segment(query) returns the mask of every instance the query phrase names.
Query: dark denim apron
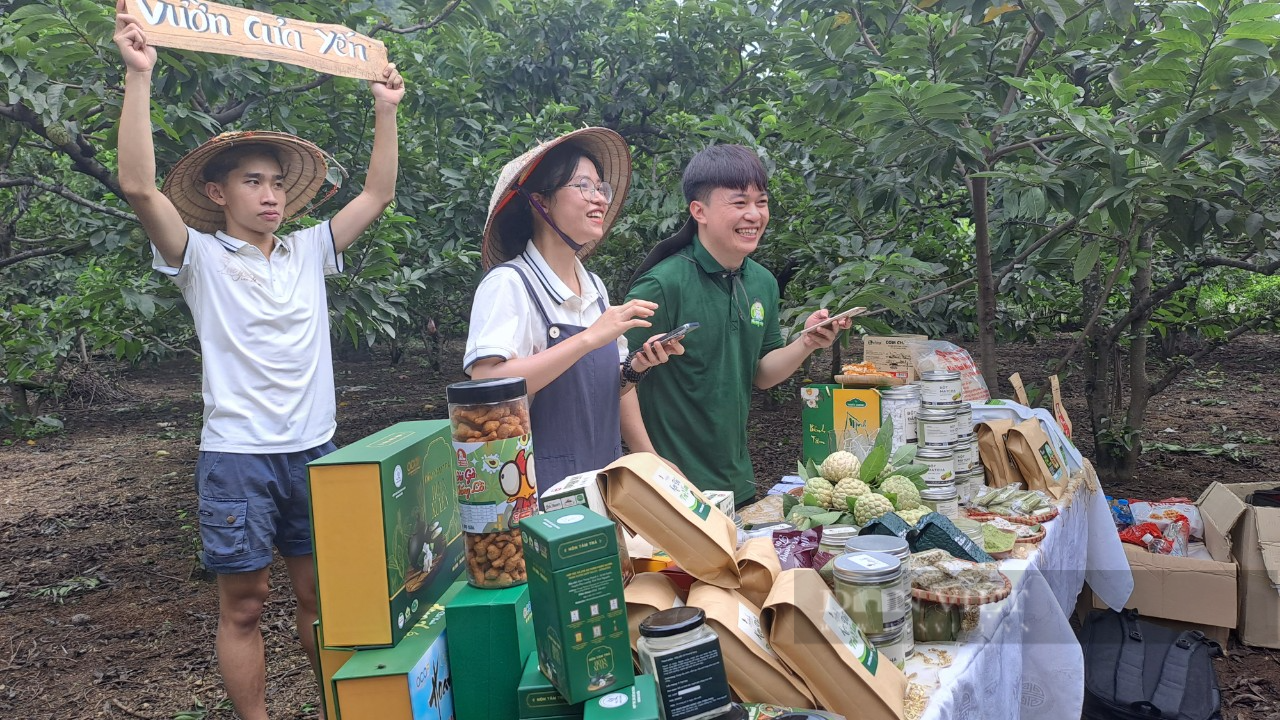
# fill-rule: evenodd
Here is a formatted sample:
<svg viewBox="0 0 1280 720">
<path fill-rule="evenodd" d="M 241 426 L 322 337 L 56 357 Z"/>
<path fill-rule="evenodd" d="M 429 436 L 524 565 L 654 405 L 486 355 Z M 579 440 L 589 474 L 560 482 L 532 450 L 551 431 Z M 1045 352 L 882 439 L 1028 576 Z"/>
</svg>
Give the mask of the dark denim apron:
<svg viewBox="0 0 1280 720">
<path fill-rule="evenodd" d="M 600 469 L 621 456 L 619 395 L 620 385 L 617 344 L 611 342 L 590 352 L 534 395 L 530 408 L 535 450 L 536 476 L 539 491 L 546 490 L 569 475 Z M 548 349 L 583 331 L 584 327 L 551 322 L 540 296 L 522 269 L 512 264 L 503 264 L 519 274 L 533 305 L 543 321 Z M 597 285 L 597 305 L 602 313 L 606 309 L 601 288 Z"/>
</svg>

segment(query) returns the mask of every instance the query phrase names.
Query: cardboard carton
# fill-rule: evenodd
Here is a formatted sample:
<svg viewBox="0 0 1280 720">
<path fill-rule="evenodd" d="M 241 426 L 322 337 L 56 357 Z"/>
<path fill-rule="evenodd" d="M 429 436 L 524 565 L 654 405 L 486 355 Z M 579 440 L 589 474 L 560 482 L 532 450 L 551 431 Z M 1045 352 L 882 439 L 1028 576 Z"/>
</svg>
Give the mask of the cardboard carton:
<svg viewBox="0 0 1280 720">
<path fill-rule="evenodd" d="M 926 335 L 906 335 L 882 336 L 863 336 L 864 362 L 872 362 L 879 371 L 894 373 L 897 377 L 904 378 L 910 383 L 918 378 L 909 344 L 913 340 L 928 340 Z"/>
<path fill-rule="evenodd" d="M 1238 563 L 1237 583 L 1239 606 L 1237 630 L 1241 641 L 1247 645 L 1280 649 L 1280 508 L 1256 507 L 1246 504 L 1245 499 L 1253 491 L 1273 489 L 1277 483 L 1224 484 L 1215 482 L 1197 500 L 1205 524 L 1206 545 L 1215 560 L 1228 554 Z"/>
<path fill-rule="evenodd" d="M 396 645 L 428 607 L 435 603 L 458 577 L 464 561 L 453 465 L 453 453 L 449 422 L 441 420 L 399 423 L 308 464 L 319 607 L 327 645 L 334 647 L 383 647 Z"/>
<path fill-rule="evenodd" d="M 339 720 L 340 715 L 333 684 L 333 676 L 350 658 L 356 651 L 349 649 L 329 649 L 325 647 L 325 640 L 321 624 L 318 620 L 313 623 L 312 631 L 317 650 L 321 676 L 320 681 L 322 692 L 325 712 L 321 720 Z"/>
<path fill-rule="evenodd" d="M 448 720 L 454 717 L 451 674 L 446 647 L 444 606 L 437 604 L 431 606 L 395 647 L 359 650 L 335 673 L 333 680 L 335 696 L 343 720 Z M 447 603 L 461 587 L 461 582 L 448 590 L 442 600 Z"/>
<path fill-rule="evenodd" d="M 571 704 L 560 695 L 540 668 L 537 653 L 532 651 L 526 660 L 517 688 L 517 702 L 518 716 L 520 720 L 536 720 L 569 717 L 579 720 L 583 717 L 584 703 Z"/>
<path fill-rule="evenodd" d="M 660 720 L 659 701 L 653 676 L 639 675 L 634 678 L 634 684 L 630 687 L 587 701 L 583 720 Z"/>
<path fill-rule="evenodd" d="M 522 523 L 537 650 L 541 668 L 562 696 L 572 704 L 631 685 L 633 677 L 616 526 L 612 521 L 584 507 L 573 507 L 524 519 Z"/>
<path fill-rule="evenodd" d="M 457 720 L 516 720 L 518 716 L 517 689 L 526 658 L 535 650 L 529 586 L 523 585 L 502 589 L 483 589 L 465 585 L 445 606 L 447 645 L 451 667 L 468 669 L 454 674 L 452 690 Z"/>
<path fill-rule="evenodd" d="M 850 435 L 857 434 L 865 436 L 869 445 L 879 430 L 881 422 L 881 402 L 879 392 L 873 388 L 843 388 L 839 385 L 825 384 L 813 384 L 801 388 L 801 418 L 803 426 L 802 461 L 822 462 L 829 454 L 845 448 L 845 444 Z"/>
</svg>

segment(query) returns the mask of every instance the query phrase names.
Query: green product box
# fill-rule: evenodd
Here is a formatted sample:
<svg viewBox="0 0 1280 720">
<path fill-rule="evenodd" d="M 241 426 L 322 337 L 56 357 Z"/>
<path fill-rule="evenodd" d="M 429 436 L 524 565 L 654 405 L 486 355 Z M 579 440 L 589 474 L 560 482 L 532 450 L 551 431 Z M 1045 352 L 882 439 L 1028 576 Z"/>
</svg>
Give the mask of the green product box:
<svg viewBox="0 0 1280 720">
<path fill-rule="evenodd" d="M 517 693 L 518 720 L 545 720 L 564 717 L 580 720 L 583 715 L 583 703 L 571 704 L 563 698 L 540 668 L 537 652 L 529 654 L 519 681 Z"/>
<path fill-rule="evenodd" d="M 801 387 L 802 453 L 802 462 L 812 461 L 819 465 L 829 454 L 845 448 L 848 438 L 854 434 L 866 436 L 869 444 L 878 432 L 881 424 L 881 399 L 878 391 L 873 388 L 844 388 L 840 385 L 824 384 L 813 384 Z"/>
<path fill-rule="evenodd" d="M 326 645 L 335 648 L 393 647 L 459 576 L 464 562 L 449 421 L 402 422 L 316 460 L 308 465 L 317 585 Z"/>
<path fill-rule="evenodd" d="M 395 647 L 359 650 L 333 675 L 334 693 L 341 720 L 451 720 L 455 717 L 451 687 L 452 681 L 448 657 L 444 605 L 436 604 L 428 608 L 419 621 L 413 625 Z M 446 604 L 463 585 L 458 583 L 448 590 L 441 600 Z"/>
<path fill-rule="evenodd" d="M 649 675 L 639 675 L 634 677 L 634 684 L 630 687 L 598 697 L 587 702 L 584 714 L 584 720 L 660 720 L 659 702 L 653 677 Z"/>
<path fill-rule="evenodd" d="M 533 611 L 537 651 L 542 669 L 567 702 L 578 703 L 632 683 L 633 673 L 616 524 L 585 507 L 573 507 L 527 518 L 521 524 Z"/>
<path fill-rule="evenodd" d="M 486 589 L 464 586 L 445 607 L 449 657 L 452 668 L 467 669 L 455 674 L 452 687 L 457 720 L 517 720 L 516 691 L 526 659 L 534 650 L 534 635 L 529 588 L 524 584 L 504 589 Z"/>
</svg>

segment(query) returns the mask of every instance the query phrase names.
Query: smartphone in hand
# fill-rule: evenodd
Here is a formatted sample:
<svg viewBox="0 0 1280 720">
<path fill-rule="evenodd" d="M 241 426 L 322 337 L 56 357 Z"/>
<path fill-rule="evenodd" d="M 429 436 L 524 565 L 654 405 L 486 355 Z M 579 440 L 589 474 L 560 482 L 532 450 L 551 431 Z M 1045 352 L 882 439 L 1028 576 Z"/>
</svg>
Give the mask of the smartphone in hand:
<svg viewBox="0 0 1280 720">
<path fill-rule="evenodd" d="M 672 341 L 681 339 L 690 332 L 700 327 L 700 323 L 696 322 L 690 322 L 677 327 L 656 340 L 657 343 L 664 344 L 668 343 Z"/>
<path fill-rule="evenodd" d="M 865 313 L 867 309 L 864 307 L 855 307 L 837 314 L 833 315 L 818 323 L 810 327 L 802 329 L 799 334 L 804 334 L 809 332 L 826 326 L 834 322 L 843 318 L 857 316 Z"/>
</svg>

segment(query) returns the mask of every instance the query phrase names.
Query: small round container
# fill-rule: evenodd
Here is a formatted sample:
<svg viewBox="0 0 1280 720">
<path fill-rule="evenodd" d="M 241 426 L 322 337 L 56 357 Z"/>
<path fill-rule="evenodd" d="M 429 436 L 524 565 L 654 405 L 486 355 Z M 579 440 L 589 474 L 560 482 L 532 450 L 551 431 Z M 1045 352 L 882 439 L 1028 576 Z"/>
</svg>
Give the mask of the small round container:
<svg viewBox="0 0 1280 720">
<path fill-rule="evenodd" d="M 967 472 L 980 464 L 976 443 L 973 438 L 959 438 L 954 447 L 956 472 L 961 473 Z"/>
<path fill-rule="evenodd" d="M 896 450 L 903 445 L 916 443 L 918 436 L 917 415 L 920 408 L 920 388 L 914 384 L 887 388 L 879 391 L 881 398 L 881 421 L 883 426 L 886 419 L 892 418 L 893 429 L 891 450 Z"/>
<path fill-rule="evenodd" d="M 820 570 L 835 557 L 845 552 L 844 546 L 848 540 L 857 536 L 859 528 L 848 525 L 823 526 L 822 536 L 813 557 L 813 567 Z"/>
<path fill-rule="evenodd" d="M 977 495 L 981 493 L 985 486 L 985 474 L 982 468 L 978 466 L 965 472 L 958 472 L 956 478 L 956 484 L 961 504 L 966 505 Z"/>
<path fill-rule="evenodd" d="M 478 588 L 501 588 L 522 584 L 527 581 L 519 522 L 534 513 L 538 504 L 533 444 L 525 379 L 521 378 L 492 378 L 452 383 L 446 389 L 453 440 L 457 494 L 465 548 L 468 582 Z"/>
<path fill-rule="evenodd" d="M 911 551 L 907 541 L 896 536 L 880 535 L 861 535 L 845 541 L 845 553 L 868 552 L 881 552 L 897 558 L 903 565 L 903 591 L 909 598 L 911 591 L 910 583 Z M 914 640 L 913 623 L 904 623 L 905 629 L 901 642 L 903 649 L 902 653 L 904 658 L 912 656 L 914 652 Z"/>
<path fill-rule="evenodd" d="M 958 436 L 960 438 L 970 438 L 975 436 L 975 427 L 972 414 L 972 405 L 967 402 L 961 402 L 957 408 L 957 419 L 956 423 Z"/>
<path fill-rule="evenodd" d="M 984 546 L 982 527 L 981 523 L 970 519 L 961 517 L 952 520 L 953 525 L 964 534 L 980 548 Z"/>
<path fill-rule="evenodd" d="M 906 622 L 894 632 L 881 634 L 867 634 L 867 640 L 892 663 L 899 669 L 904 669 L 906 660 L 911 654 L 908 650 L 909 634 L 914 622 Z"/>
<path fill-rule="evenodd" d="M 921 494 L 921 503 L 931 510 L 954 520 L 959 517 L 958 493 L 953 483 L 949 485 L 927 487 Z"/>
<path fill-rule="evenodd" d="M 949 447 L 955 444 L 958 439 L 956 420 L 957 416 L 954 410 L 923 407 L 919 411 L 917 417 L 917 425 L 918 445 L 922 448 L 934 447 L 939 448 Z"/>
<path fill-rule="evenodd" d="M 706 623 L 706 613 L 700 608 L 684 606 L 653 613 L 640 623 L 636 647 L 642 671 L 653 676 L 657 685 L 660 715 L 666 720 L 665 707 L 675 701 L 688 710 L 680 715 L 682 720 L 711 720 L 731 711 L 732 705 L 718 634 Z"/>
<path fill-rule="evenodd" d="M 927 467 L 923 477 L 926 486 L 935 486 L 945 484 L 953 484 L 955 480 L 955 463 L 954 452 L 949 448 L 933 448 L 926 447 L 918 449 L 915 462 Z"/>
<path fill-rule="evenodd" d="M 940 406 L 951 407 L 962 401 L 963 389 L 960 373 L 955 371 L 934 370 L 921 373 L 919 381 L 922 406 L 929 407 L 935 407 Z"/>
<path fill-rule="evenodd" d="M 911 621 L 909 589 L 905 588 L 903 580 L 906 575 L 898 558 L 884 553 L 845 553 L 837 557 L 834 564 L 835 594 L 837 601 L 863 633 L 881 635 L 897 631 Z"/>
</svg>

